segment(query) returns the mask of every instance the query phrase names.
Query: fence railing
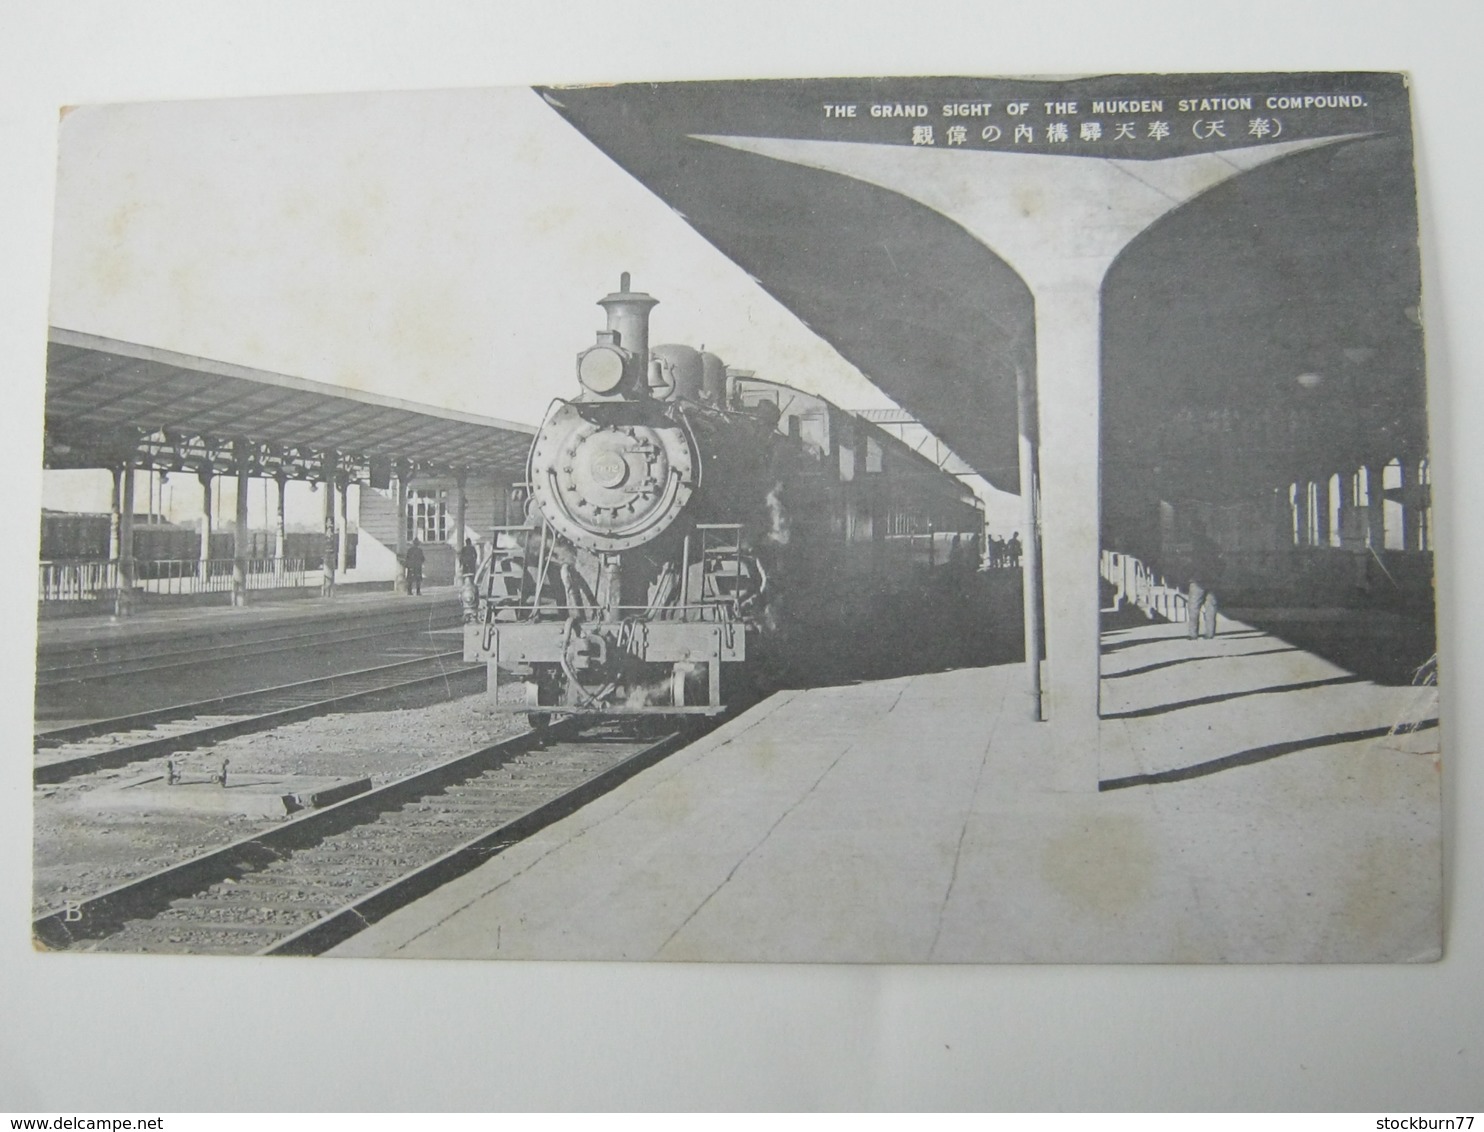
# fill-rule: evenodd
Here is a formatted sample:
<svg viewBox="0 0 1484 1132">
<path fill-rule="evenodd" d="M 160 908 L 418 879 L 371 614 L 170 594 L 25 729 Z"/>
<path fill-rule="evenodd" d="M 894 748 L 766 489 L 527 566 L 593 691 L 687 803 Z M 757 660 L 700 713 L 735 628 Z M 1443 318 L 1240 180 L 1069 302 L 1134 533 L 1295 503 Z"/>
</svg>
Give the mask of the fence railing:
<svg viewBox="0 0 1484 1132">
<path fill-rule="evenodd" d="M 133 563 L 131 590 L 139 594 L 173 596 L 233 592 L 236 559 L 228 559 L 138 560 Z M 99 601 L 114 597 L 119 587 L 121 574 L 118 561 L 43 561 L 39 568 L 39 600 L 43 602 Z M 309 573 L 304 559 L 255 558 L 245 560 L 247 588 L 251 591 L 301 587 L 307 584 L 306 577 Z M 308 581 L 318 585 L 318 569 Z"/>
<path fill-rule="evenodd" d="M 1120 609 L 1124 602 L 1128 602 L 1148 613 L 1156 614 L 1170 622 L 1185 622 L 1188 615 L 1188 599 L 1182 590 L 1170 584 L 1164 575 L 1154 572 L 1140 560 L 1130 555 L 1104 550 L 1101 555 L 1101 575 L 1116 588 L 1113 610 Z"/>
<path fill-rule="evenodd" d="M 113 561 L 42 561 L 39 568 L 39 600 L 43 602 L 102 600 L 112 595 L 117 590 L 118 564 Z"/>
</svg>

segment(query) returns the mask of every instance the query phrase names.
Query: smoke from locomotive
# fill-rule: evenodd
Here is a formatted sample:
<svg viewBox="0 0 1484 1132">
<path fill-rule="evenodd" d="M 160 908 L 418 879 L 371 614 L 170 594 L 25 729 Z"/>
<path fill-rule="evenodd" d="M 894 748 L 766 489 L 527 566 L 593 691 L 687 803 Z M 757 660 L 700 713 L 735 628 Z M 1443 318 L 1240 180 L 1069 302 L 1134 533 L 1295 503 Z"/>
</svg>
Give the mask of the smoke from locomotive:
<svg viewBox="0 0 1484 1132">
<path fill-rule="evenodd" d="M 514 679 L 525 687 L 521 705 L 538 725 L 552 714 L 713 714 L 725 707 L 723 673 L 741 672 L 755 654 L 842 617 L 863 615 L 872 600 L 922 569 L 949 562 L 946 540 L 977 539 L 983 520 L 959 484 L 886 433 L 819 398 L 727 367 L 719 357 L 681 345 L 649 346 L 649 315 L 658 300 L 632 289 L 626 272 L 617 291 L 602 298 L 608 325 L 576 359 L 577 395 L 552 402 L 534 441 L 527 466 L 526 524 L 499 528 L 473 622 L 466 627 L 466 658 L 489 664 L 491 695 Z"/>
</svg>

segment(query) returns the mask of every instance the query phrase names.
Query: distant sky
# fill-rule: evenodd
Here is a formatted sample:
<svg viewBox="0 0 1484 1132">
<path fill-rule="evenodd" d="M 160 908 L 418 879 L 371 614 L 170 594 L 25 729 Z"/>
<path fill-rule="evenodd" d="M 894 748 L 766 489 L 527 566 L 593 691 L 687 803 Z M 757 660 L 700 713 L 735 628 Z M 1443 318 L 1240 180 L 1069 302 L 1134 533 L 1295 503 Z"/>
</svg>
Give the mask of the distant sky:
<svg viewBox="0 0 1484 1132">
<path fill-rule="evenodd" d="M 527 88 L 90 106 L 70 111 L 62 122 L 50 321 L 62 327 L 461 410 L 535 424 L 552 398 L 574 392 L 574 356 L 604 323 L 596 302 L 629 270 L 635 288 L 657 296 L 650 341 L 703 345 L 734 364 L 822 395 L 847 408 L 889 407 L 891 401 L 671 210 L 599 152 Z M 100 477 L 50 477 L 46 506 L 107 507 Z M 315 499 L 306 495 L 290 517 L 313 520 Z M 176 513 L 194 514 L 191 492 L 175 492 Z"/>
</svg>

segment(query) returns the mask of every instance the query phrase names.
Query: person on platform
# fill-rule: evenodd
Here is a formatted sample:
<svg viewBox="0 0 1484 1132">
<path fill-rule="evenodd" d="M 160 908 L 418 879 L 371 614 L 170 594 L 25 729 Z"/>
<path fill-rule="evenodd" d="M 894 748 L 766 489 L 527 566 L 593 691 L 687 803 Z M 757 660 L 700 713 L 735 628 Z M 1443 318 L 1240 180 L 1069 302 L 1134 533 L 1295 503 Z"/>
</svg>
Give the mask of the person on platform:
<svg viewBox="0 0 1484 1132">
<path fill-rule="evenodd" d="M 466 537 L 464 544 L 458 555 L 459 577 L 459 592 L 465 623 L 476 620 L 477 604 L 476 574 L 478 570 L 480 554 L 471 539 Z"/>
<path fill-rule="evenodd" d="M 1193 533 L 1188 604 L 1187 638 L 1193 640 L 1199 636 L 1213 640 L 1217 631 L 1218 600 L 1214 588 L 1220 584 L 1222 568 L 1222 556 L 1220 548 L 1210 537 L 1203 525 L 1197 524 Z"/>
<path fill-rule="evenodd" d="M 1012 535 L 1006 547 L 1009 568 L 1016 569 L 1020 567 L 1023 547 L 1017 530 Z"/>
<path fill-rule="evenodd" d="M 405 563 L 407 583 L 407 591 L 409 595 L 421 595 L 422 578 L 425 554 L 419 541 L 415 537 L 405 556 Z"/>
</svg>

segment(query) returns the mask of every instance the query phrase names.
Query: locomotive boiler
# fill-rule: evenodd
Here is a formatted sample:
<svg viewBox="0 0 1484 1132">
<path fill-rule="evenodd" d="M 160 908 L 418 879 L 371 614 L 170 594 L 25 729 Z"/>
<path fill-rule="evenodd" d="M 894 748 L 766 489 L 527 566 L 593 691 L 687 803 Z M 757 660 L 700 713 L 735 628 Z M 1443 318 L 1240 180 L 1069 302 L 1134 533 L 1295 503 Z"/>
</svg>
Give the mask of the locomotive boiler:
<svg viewBox="0 0 1484 1132">
<path fill-rule="evenodd" d="M 626 272 L 617 291 L 601 299 L 608 325 L 576 358 L 577 395 L 552 402 L 534 440 L 521 493 L 525 522 L 495 529 L 492 551 L 481 573 L 476 616 L 466 628 L 465 659 L 488 663 L 490 692 L 503 708 L 527 711 L 537 727 L 556 714 L 714 714 L 725 708 L 732 676 L 745 673 L 755 655 L 815 630 L 823 619 L 868 615 L 869 599 L 920 568 L 949 563 L 948 538 L 976 537 L 982 521 L 957 482 L 892 452 L 893 462 L 912 476 L 884 476 L 891 439 L 825 401 L 730 368 L 714 355 L 681 345 L 649 346 L 649 315 L 658 300 L 632 289 Z"/>
</svg>

